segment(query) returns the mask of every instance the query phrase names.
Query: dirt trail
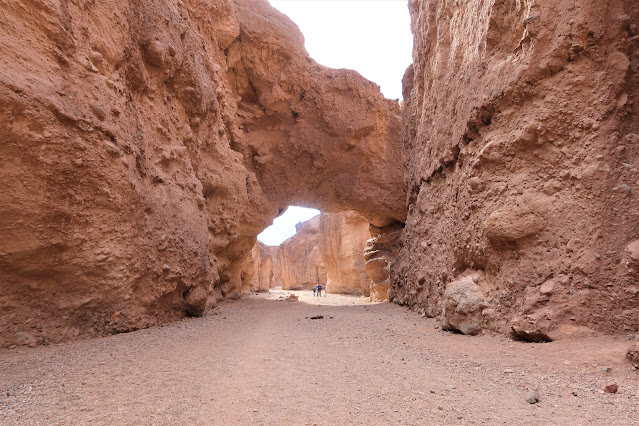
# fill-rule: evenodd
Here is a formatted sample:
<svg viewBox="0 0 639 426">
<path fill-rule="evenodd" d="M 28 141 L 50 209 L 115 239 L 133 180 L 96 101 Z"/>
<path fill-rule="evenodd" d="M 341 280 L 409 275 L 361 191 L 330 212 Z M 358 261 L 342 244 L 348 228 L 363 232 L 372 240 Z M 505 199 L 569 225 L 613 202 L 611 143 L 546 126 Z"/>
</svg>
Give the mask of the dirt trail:
<svg viewBox="0 0 639 426">
<path fill-rule="evenodd" d="M 0 351 L 0 424 L 307 424 L 639 424 L 639 374 L 621 360 L 630 341 L 619 338 L 594 338 L 539 344 L 517 343 L 501 337 L 470 337 L 445 333 L 435 328 L 435 323 L 394 304 L 367 304 L 364 299 L 333 295 L 315 299 L 310 292 L 299 292 L 299 302 L 280 301 L 283 291 L 221 304 L 214 314 L 161 327 L 103 338 L 45 347 Z M 531 389 L 539 389 L 540 402 L 532 405 L 524 400 Z M 619 384 L 618 395 L 600 393 L 609 381 Z M 324 315 L 323 319 L 311 320 L 315 315 Z"/>
</svg>

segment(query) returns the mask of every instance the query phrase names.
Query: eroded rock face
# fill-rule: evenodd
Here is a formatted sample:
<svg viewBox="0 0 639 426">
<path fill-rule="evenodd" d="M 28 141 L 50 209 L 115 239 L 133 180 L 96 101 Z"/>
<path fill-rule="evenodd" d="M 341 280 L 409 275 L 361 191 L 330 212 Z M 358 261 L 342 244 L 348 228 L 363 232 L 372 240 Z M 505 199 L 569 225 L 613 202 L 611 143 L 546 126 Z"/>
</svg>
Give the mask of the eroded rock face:
<svg viewBox="0 0 639 426">
<path fill-rule="evenodd" d="M 29 332 L 40 343 L 135 329 L 202 312 L 220 299 L 250 291 L 250 274 L 242 274 L 258 233 L 267 226 L 284 206 L 301 203 L 331 210 L 354 209 L 379 227 L 405 220 L 405 189 L 401 159 L 399 105 L 383 98 L 377 86 L 351 71 L 324 68 L 309 58 L 297 26 L 262 0 L 153 0 L 142 2 L 108 2 L 88 8 L 75 3 L 61 4 L 37 1 L 4 4 L 0 61 L 0 207 L 0 346 L 14 344 L 16 333 Z"/>
<path fill-rule="evenodd" d="M 364 251 L 369 235 L 369 222 L 354 211 L 347 211 L 338 213 L 323 213 L 308 221 L 297 225 L 297 233 L 279 246 L 277 261 L 276 274 L 283 289 L 310 289 L 320 284 L 329 293 L 360 295 L 369 296 L 371 289 L 371 280 L 365 269 Z"/>
<path fill-rule="evenodd" d="M 371 280 L 370 295 L 372 301 L 385 301 L 389 300 L 391 288 L 391 273 L 399 251 L 399 244 L 403 229 L 400 225 L 393 225 L 383 228 L 379 228 L 372 225 L 368 228 L 372 237 L 368 241 L 364 251 L 365 269 Z M 401 304 L 401 300 L 395 299 Z"/>
<path fill-rule="evenodd" d="M 325 266 L 327 275 L 326 291 L 332 293 L 360 295 L 369 296 L 370 292 L 371 280 L 365 270 L 363 253 L 370 235 L 368 221 L 354 211 L 348 211 L 339 213 L 321 213 L 320 218 L 320 238 L 319 245 L 322 261 Z"/>
<path fill-rule="evenodd" d="M 251 281 L 250 288 L 251 292 L 266 292 L 275 285 L 272 252 L 271 247 L 267 246 L 260 242 L 257 242 L 253 248 L 251 254 L 251 263 L 253 274 Z"/>
<path fill-rule="evenodd" d="M 409 212 L 398 262 L 392 271 L 391 298 L 435 317 L 444 312 L 448 290 L 468 268 L 486 273 L 482 289 L 490 318 L 483 318 L 489 329 L 535 335 L 539 337 L 593 331 L 621 332 L 639 329 L 638 262 L 639 211 L 635 199 L 639 176 L 638 111 L 639 72 L 639 5 L 633 1 L 613 0 L 603 10 L 600 2 L 590 0 L 543 2 L 473 1 L 453 3 L 431 0 L 409 1 L 415 39 L 414 62 L 404 77 L 403 141 L 409 178 Z"/>
<path fill-rule="evenodd" d="M 285 241 L 279 247 L 277 260 L 280 283 L 283 290 L 290 290 L 312 289 L 318 285 L 326 286 L 326 269 L 321 257 L 319 244 L 320 240 L 320 216 L 318 215 L 310 220 L 296 225 L 296 234 Z"/>
</svg>

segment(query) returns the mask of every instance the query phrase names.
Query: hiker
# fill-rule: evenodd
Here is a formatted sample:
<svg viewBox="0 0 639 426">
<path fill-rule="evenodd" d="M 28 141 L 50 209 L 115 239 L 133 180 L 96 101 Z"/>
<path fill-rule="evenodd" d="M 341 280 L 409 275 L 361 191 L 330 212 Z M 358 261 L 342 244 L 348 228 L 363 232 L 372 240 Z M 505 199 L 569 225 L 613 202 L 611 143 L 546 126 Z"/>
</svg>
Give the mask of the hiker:
<svg viewBox="0 0 639 426">
<path fill-rule="evenodd" d="M 312 289 L 313 293 L 314 298 L 316 295 L 316 289 L 315 287 Z"/>
<path fill-rule="evenodd" d="M 321 297 L 322 286 L 320 285 L 317 286 L 317 291 L 318 297 Z"/>
</svg>

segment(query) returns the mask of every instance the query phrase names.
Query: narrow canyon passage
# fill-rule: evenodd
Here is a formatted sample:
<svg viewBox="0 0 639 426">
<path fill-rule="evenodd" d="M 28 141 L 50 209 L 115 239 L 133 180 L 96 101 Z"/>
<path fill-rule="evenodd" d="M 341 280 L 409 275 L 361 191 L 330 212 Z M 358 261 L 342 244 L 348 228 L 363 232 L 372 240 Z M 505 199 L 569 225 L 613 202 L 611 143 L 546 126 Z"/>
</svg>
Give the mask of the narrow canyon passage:
<svg viewBox="0 0 639 426">
<path fill-rule="evenodd" d="M 526 344 L 488 335 L 480 339 L 440 331 L 432 321 L 391 303 L 369 304 L 364 298 L 332 295 L 314 299 L 309 291 L 292 292 L 300 296 L 298 303 L 279 300 L 285 292 L 275 290 L 269 294 L 224 303 L 204 317 L 124 334 L 33 349 L 0 350 L 0 423 L 4 425 L 25 424 L 455 424 L 639 424 L 639 384 L 627 364 L 620 363 L 628 340 L 610 337 L 559 341 L 546 344 Z M 612 395 L 599 393 L 611 380 L 619 385 L 619 394 Z M 531 389 L 539 389 L 540 402 L 532 406 L 525 400 Z M 323 319 L 309 319 L 320 314 Z"/>
</svg>

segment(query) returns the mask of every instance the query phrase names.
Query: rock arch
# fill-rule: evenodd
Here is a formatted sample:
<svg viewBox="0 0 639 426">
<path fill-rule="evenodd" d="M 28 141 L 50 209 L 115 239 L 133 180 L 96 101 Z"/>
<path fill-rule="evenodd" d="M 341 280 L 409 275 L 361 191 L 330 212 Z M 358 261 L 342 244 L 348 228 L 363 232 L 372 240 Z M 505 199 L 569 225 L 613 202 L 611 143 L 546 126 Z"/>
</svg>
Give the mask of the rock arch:
<svg viewBox="0 0 639 426">
<path fill-rule="evenodd" d="M 73 3 L 64 8 L 39 1 L 7 7 L 3 38 L 10 46 L 0 54 L 0 125 L 5 130 L 0 136 L 0 280 L 4 286 L 0 301 L 0 346 L 13 344 L 15 333 L 30 331 L 38 342 L 54 342 L 78 337 L 130 330 L 201 312 L 221 297 L 231 296 L 242 290 L 241 266 L 254 244 L 256 235 L 288 204 L 304 204 L 328 211 L 357 210 L 378 228 L 406 221 L 406 194 L 400 146 L 400 109 L 398 103 L 384 99 L 377 86 L 352 71 L 327 69 L 311 60 L 303 47 L 303 37 L 295 25 L 265 1 L 236 0 L 113 2 L 86 11 Z"/>
</svg>

